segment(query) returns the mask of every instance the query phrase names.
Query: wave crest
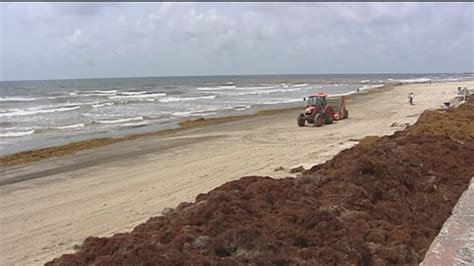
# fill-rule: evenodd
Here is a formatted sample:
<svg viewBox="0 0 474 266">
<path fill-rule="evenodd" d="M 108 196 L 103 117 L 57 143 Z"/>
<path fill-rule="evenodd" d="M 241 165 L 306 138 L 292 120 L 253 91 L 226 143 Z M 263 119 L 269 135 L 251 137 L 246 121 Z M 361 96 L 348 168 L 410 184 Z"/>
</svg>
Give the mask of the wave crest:
<svg viewBox="0 0 474 266">
<path fill-rule="evenodd" d="M 107 98 L 112 99 L 129 99 L 144 98 L 148 98 L 161 97 L 166 96 L 166 93 L 148 93 L 150 94 L 146 94 L 128 95 L 120 95 L 110 96 Z"/>
<path fill-rule="evenodd" d="M 54 127 L 54 129 L 75 129 L 82 128 L 86 125 L 83 123 L 78 123 L 80 124 L 75 124 L 63 126 Z"/>
<path fill-rule="evenodd" d="M 135 121 L 143 121 L 144 119 L 144 117 L 140 116 L 138 117 L 124 118 L 120 119 L 110 120 L 101 120 L 95 121 L 96 123 L 107 124 L 112 124 L 128 122 Z"/>
<path fill-rule="evenodd" d="M 26 136 L 29 135 L 34 134 L 36 130 L 32 129 L 34 130 L 24 131 L 9 131 L 1 133 L 0 134 L 0 138 L 18 137 Z"/>
<path fill-rule="evenodd" d="M 73 106 L 69 107 L 63 107 L 51 109 L 28 109 L 24 110 L 20 109 L 16 109 L 12 111 L 3 113 L 0 113 L 0 117 L 5 117 L 22 116 L 31 115 L 42 114 L 58 112 L 62 112 L 76 110 L 80 108 L 80 106 Z"/>
<path fill-rule="evenodd" d="M 169 97 L 160 99 L 157 101 L 164 102 L 169 102 L 186 101 L 192 101 L 202 99 L 212 99 L 216 98 L 216 95 L 208 95 L 210 96 L 192 97 L 182 97 L 184 98 L 176 97 Z"/>
<path fill-rule="evenodd" d="M 38 100 L 38 98 L 30 97 L 25 97 L 7 96 L 2 96 L 4 97 L 0 97 L 0 102 L 14 102 L 29 101 L 33 101 Z"/>
</svg>

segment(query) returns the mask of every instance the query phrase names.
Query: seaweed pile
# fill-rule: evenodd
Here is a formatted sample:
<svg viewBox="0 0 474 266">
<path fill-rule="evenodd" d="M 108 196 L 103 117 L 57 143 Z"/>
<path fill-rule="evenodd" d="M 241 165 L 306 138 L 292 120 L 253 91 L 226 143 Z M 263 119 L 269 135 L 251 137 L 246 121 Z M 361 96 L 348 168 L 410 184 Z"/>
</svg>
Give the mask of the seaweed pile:
<svg viewBox="0 0 474 266">
<path fill-rule="evenodd" d="M 425 112 L 414 126 L 390 136 L 362 140 L 360 144 L 342 152 L 326 163 L 315 166 L 297 178 L 273 179 L 269 177 L 249 176 L 225 184 L 205 194 L 200 194 L 194 203 L 183 203 L 160 216 L 150 218 L 147 222 L 136 227 L 129 233 L 120 233 L 108 238 L 88 237 L 77 253 L 64 255 L 52 261 L 46 265 L 214 265 L 243 265 L 247 264 L 270 265 L 360 264 L 370 265 L 419 263 L 450 213 L 462 192 L 466 189 L 474 171 L 474 153 L 473 128 L 474 102 L 470 101 L 462 106 L 443 113 L 437 111 Z"/>
</svg>

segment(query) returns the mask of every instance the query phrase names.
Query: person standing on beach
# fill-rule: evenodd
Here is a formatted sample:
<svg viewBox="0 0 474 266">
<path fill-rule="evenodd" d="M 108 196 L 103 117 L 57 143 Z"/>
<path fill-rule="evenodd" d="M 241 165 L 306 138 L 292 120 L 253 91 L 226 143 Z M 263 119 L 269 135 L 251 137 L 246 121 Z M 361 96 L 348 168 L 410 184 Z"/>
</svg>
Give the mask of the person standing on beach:
<svg viewBox="0 0 474 266">
<path fill-rule="evenodd" d="M 414 94 L 411 92 L 410 92 L 408 97 L 410 105 L 415 105 L 413 104 L 413 100 Z"/>
</svg>

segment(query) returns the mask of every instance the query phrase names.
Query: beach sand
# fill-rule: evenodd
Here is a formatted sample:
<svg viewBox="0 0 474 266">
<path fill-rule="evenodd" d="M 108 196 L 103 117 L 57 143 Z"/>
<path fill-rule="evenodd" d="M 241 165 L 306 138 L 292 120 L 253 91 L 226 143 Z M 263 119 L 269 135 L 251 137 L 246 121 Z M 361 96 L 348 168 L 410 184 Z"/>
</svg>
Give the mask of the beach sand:
<svg viewBox="0 0 474 266">
<path fill-rule="evenodd" d="M 349 118 L 320 128 L 309 126 L 299 128 L 296 124 L 296 117 L 301 110 L 289 110 L 270 115 L 249 116 L 245 119 L 193 128 L 168 135 L 153 135 L 81 151 L 76 154 L 54 157 L 29 164 L 5 167 L 0 170 L 1 181 L 9 180 L 0 185 L 1 238 L 0 245 L 0 262 L 4 265 L 41 264 L 64 253 L 70 252 L 88 236 L 105 236 L 129 230 L 168 207 L 176 207 L 181 201 L 193 201 L 196 196 L 224 183 L 248 175 L 266 175 L 274 177 L 295 176 L 288 171 L 297 166 L 309 167 L 327 160 L 342 150 L 356 144 L 357 140 L 369 135 L 385 135 L 404 128 L 404 124 L 413 124 L 425 109 L 440 108 L 444 102 L 455 97 L 459 86 L 473 88 L 474 82 L 442 83 L 405 85 L 360 95 L 348 100 Z M 414 92 L 414 106 L 408 105 L 408 92 Z"/>
</svg>

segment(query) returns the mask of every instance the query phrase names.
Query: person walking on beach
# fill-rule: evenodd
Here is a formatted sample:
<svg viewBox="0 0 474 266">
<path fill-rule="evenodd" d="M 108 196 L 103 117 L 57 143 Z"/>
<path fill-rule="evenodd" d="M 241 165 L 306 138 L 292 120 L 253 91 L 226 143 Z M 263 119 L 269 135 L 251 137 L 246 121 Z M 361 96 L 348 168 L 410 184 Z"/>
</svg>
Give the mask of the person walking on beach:
<svg viewBox="0 0 474 266">
<path fill-rule="evenodd" d="M 413 104 L 413 100 L 414 94 L 411 92 L 410 92 L 408 97 L 410 105 L 415 105 Z"/>
</svg>

